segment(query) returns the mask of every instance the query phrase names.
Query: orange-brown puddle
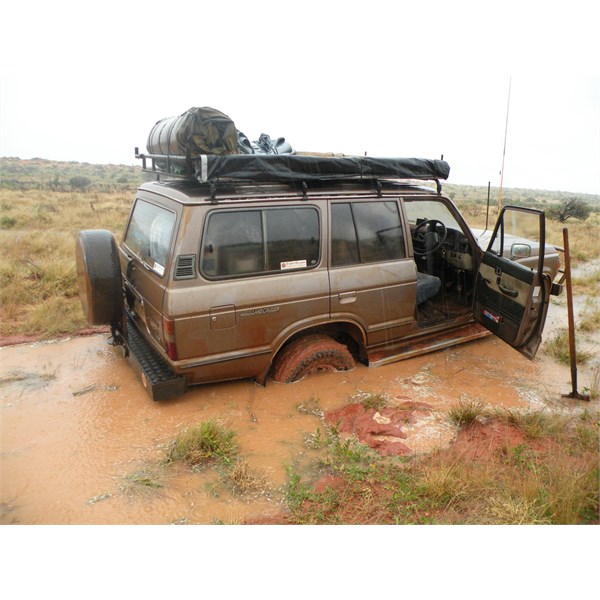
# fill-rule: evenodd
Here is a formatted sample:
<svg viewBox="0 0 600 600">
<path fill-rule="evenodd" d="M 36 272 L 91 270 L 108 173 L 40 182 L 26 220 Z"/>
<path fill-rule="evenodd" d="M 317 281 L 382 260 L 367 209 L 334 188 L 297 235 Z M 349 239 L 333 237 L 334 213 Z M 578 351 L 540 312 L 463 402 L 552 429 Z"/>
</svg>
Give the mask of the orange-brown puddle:
<svg viewBox="0 0 600 600">
<path fill-rule="evenodd" d="M 56 342 L 0 348 L 0 408 L 1 420 L 0 523 L 51 524 L 107 524 L 242 523 L 246 520 L 266 519 L 283 511 L 283 487 L 286 482 L 286 467 L 315 453 L 304 444 L 304 436 L 324 426 L 319 416 L 299 411 L 297 407 L 316 398 L 321 411 L 334 410 L 369 393 L 382 393 L 401 402 L 424 402 L 433 408 L 423 419 L 406 425 L 402 442 L 414 453 L 449 443 L 457 434 L 444 413 L 462 398 L 509 407 L 526 407 L 531 398 L 540 398 L 545 388 L 538 383 L 548 377 L 568 391 L 568 375 L 542 359 L 531 363 L 498 340 L 489 338 L 372 370 L 360 365 L 352 372 L 315 375 L 293 385 L 269 383 L 265 389 L 247 380 L 194 388 L 179 399 L 161 403 L 151 402 L 120 352 L 107 345 L 105 334 Z M 179 464 L 163 469 L 160 489 L 126 485 L 130 475 L 156 466 L 166 453 L 166 445 L 185 427 L 214 419 L 235 432 L 242 456 L 267 482 L 265 489 L 245 498 L 235 494 L 224 483 L 217 467 L 194 473 Z"/>
</svg>

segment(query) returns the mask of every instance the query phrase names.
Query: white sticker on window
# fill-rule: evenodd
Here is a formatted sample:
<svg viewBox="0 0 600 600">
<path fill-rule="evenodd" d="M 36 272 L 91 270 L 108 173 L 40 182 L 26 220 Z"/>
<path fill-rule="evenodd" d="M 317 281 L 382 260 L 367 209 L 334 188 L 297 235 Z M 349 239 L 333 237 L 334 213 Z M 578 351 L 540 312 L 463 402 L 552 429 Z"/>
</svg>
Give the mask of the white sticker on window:
<svg viewBox="0 0 600 600">
<path fill-rule="evenodd" d="M 282 270 L 300 268 L 304 268 L 308 265 L 306 260 L 297 260 L 295 261 L 288 261 L 282 262 L 280 263 L 280 267 Z"/>
<path fill-rule="evenodd" d="M 153 268 L 153 269 L 158 275 L 162 277 L 164 274 L 164 266 L 160 265 L 159 263 L 155 262 Z"/>
</svg>

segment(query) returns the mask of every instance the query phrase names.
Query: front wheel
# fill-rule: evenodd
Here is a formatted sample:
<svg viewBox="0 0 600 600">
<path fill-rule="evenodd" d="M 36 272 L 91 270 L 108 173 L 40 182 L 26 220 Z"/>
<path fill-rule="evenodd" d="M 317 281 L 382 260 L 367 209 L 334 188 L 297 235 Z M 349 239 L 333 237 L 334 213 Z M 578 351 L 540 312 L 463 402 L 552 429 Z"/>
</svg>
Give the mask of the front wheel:
<svg viewBox="0 0 600 600">
<path fill-rule="evenodd" d="M 294 340 L 283 349 L 276 358 L 270 374 L 271 378 L 276 382 L 287 383 L 298 381 L 311 373 L 322 372 L 348 371 L 355 367 L 354 361 L 346 346 L 337 342 L 327 335 L 313 334 Z"/>
</svg>

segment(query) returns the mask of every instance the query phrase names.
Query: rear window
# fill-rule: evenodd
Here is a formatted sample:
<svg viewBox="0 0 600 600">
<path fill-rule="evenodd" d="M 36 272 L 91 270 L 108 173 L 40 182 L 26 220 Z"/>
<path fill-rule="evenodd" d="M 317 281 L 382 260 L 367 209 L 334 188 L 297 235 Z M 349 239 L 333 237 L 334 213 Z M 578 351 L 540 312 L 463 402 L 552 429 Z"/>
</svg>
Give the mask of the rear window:
<svg viewBox="0 0 600 600">
<path fill-rule="evenodd" d="M 209 217 L 204 237 L 201 262 L 203 274 L 209 277 L 221 278 L 313 268 L 318 264 L 320 253 L 320 236 L 319 215 L 317 209 L 297 207 L 214 212 Z"/>
<path fill-rule="evenodd" d="M 146 201 L 138 199 L 135 205 L 127 232 L 125 237 L 124 244 L 157 274 L 162 277 L 164 272 L 173 233 L 176 217 L 175 213 Z"/>
</svg>

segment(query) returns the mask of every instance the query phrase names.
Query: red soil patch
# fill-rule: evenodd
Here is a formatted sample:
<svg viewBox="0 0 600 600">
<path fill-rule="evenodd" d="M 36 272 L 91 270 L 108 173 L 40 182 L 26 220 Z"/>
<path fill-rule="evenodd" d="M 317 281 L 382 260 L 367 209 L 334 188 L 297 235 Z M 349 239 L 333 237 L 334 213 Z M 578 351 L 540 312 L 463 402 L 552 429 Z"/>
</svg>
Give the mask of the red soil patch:
<svg viewBox="0 0 600 600">
<path fill-rule="evenodd" d="M 408 437 L 402 430 L 402 426 L 412 423 L 416 420 L 417 413 L 429 412 L 432 407 L 428 404 L 417 402 L 404 402 L 400 406 L 383 408 L 378 411 L 373 408 L 365 408 L 362 403 L 353 403 L 329 412 L 325 416 L 325 422 L 335 426 L 340 432 L 354 435 L 360 441 L 384 456 L 410 454 L 411 449 L 399 440 Z"/>
<path fill-rule="evenodd" d="M 528 439 L 523 432 L 514 426 L 505 422 L 492 420 L 484 424 L 476 422 L 469 426 L 461 429 L 454 444 L 448 451 L 458 455 L 461 459 L 476 460 L 487 460 L 492 459 L 504 451 L 513 449 L 519 446 L 526 445 L 536 451 L 548 451 L 552 444 L 547 440 L 540 439 L 536 440 Z"/>
</svg>

